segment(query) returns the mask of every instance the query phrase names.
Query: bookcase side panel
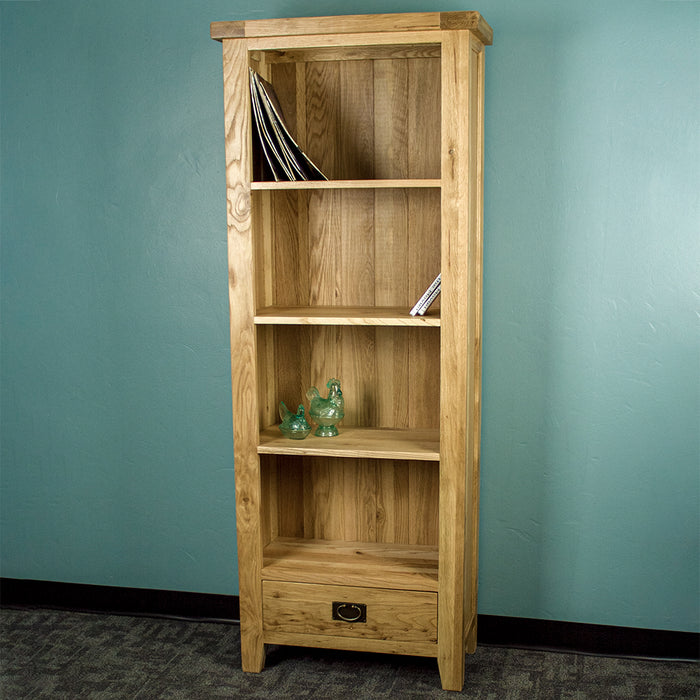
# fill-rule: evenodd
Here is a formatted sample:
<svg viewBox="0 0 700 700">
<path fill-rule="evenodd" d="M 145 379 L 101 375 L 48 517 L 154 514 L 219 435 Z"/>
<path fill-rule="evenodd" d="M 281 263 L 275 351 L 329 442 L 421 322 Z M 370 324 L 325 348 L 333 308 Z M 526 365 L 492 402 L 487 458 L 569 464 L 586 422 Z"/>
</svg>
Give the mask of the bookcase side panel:
<svg viewBox="0 0 700 700">
<path fill-rule="evenodd" d="M 238 553 L 245 565 L 239 570 L 242 663 L 244 670 L 260 671 L 264 663 L 264 646 L 262 640 L 262 604 L 259 579 L 262 564 L 261 491 L 257 445 L 258 440 L 256 354 L 256 341 L 253 321 L 255 305 L 254 257 L 252 235 L 250 184 L 250 109 L 248 97 L 248 64 L 246 43 L 240 40 L 223 40 L 225 135 L 227 192 L 232 389 L 234 404 L 234 456 Z"/>
<path fill-rule="evenodd" d="M 468 443 L 472 436 L 467 409 L 470 402 L 469 358 L 471 354 L 469 320 L 469 215 L 469 190 L 474 184 L 470 179 L 470 122 L 471 118 L 470 47 L 468 32 L 444 31 L 442 50 L 442 184 L 441 405 L 440 436 L 441 442 L 439 618 L 438 659 L 443 688 L 460 690 L 464 681 L 465 632 L 465 534 Z"/>
<path fill-rule="evenodd" d="M 470 430 L 467 463 L 467 509 L 465 526 L 466 538 L 465 567 L 465 596 L 466 600 L 464 622 L 468 635 L 466 641 L 467 652 L 472 653 L 476 650 L 476 635 L 478 571 L 480 464 L 481 406 L 482 293 L 483 285 L 483 181 L 484 159 L 484 96 L 485 54 L 483 45 L 473 34 L 470 38 L 470 157 L 470 179 L 472 183 L 470 190 L 469 266 L 470 292 L 469 325 L 470 333 L 469 344 L 472 350 L 469 356 L 470 397 L 467 412 Z"/>
</svg>

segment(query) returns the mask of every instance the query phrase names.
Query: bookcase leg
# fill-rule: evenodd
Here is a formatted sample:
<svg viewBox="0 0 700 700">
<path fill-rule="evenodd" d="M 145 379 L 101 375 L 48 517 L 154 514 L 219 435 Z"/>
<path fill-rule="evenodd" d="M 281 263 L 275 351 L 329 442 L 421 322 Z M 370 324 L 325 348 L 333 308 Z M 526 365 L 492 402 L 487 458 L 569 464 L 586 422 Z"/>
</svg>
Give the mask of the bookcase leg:
<svg viewBox="0 0 700 700">
<path fill-rule="evenodd" d="M 467 635 L 466 640 L 466 651 L 469 655 L 475 653 L 477 646 L 477 628 L 476 615 L 474 618 Z"/>
<path fill-rule="evenodd" d="M 451 657 L 449 658 L 442 658 L 438 660 L 440 677 L 443 690 L 461 691 L 464 684 L 464 657 L 458 658 Z"/>
<path fill-rule="evenodd" d="M 248 634 L 241 630 L 241 667 L 244 672 L 258 673 L 263 670 L 265 662 L 265 647 L 259 636 L 254 634 Z"/>
</svg>

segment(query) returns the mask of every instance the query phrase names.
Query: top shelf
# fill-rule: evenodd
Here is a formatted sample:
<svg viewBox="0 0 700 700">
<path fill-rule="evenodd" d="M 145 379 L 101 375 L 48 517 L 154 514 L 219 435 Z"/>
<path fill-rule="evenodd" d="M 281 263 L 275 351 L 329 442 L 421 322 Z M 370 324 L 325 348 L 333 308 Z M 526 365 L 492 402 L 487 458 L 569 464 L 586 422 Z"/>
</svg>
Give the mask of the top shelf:
<svg viewBox="0 0 700 700">
<path fill-rule="evenodd" d="M 211 38 L 219 40 L 234 38 L 275 37 L 297 36 L 301 35 L 374 34 L 400 31 L 409 33 L 432 32 L 443 30 L 469 30 L 485 44 L 491 45 L 494 32 L 478 11 L 452 11 L 450 12 L 436 12 L 310 17 L 213 22 L 210 28 Z"/>
<path fill-rule="evenodd" d="M 395 188 L 399 189 L 408 188 L 441 188 L 441 179 L 382 179 L 360 180 L 322 180 L 306 181 L 302 180 L 294 181 L 257 181 L 251 182 L 251 190 L 315 190 L 338 189 L 372 189 Z"/>
</svg>

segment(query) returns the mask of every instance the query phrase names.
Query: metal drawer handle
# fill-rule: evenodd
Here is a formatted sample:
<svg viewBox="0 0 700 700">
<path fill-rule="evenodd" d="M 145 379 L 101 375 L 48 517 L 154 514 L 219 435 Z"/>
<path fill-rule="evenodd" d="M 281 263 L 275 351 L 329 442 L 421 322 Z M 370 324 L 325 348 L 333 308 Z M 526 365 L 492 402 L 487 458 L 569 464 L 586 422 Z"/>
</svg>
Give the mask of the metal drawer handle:
<svg viewBox="0 0 700 700">
<path fill-rule="evenodd" d="M 332 602 L 332 619 L 347 622 L 366 622 L 366 605 L 358 603 L 338 602 Z"/>
</svg>

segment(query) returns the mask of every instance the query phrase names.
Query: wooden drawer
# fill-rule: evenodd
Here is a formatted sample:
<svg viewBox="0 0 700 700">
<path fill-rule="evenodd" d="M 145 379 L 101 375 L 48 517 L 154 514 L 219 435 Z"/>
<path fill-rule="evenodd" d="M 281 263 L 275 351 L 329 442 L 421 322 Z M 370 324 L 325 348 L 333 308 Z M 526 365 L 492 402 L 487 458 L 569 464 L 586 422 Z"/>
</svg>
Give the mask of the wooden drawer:
<svg viewBox="0 0 700 700">
<path fill-rule="evenodd" d="M 263 581 L 263 629 L 267 632 L 275 632 L 411 642 L 437 643 L 437 594 L 433 592 L 378 589 L 346 586 L 324 585 L 271 581 Z"/>
</svg>

